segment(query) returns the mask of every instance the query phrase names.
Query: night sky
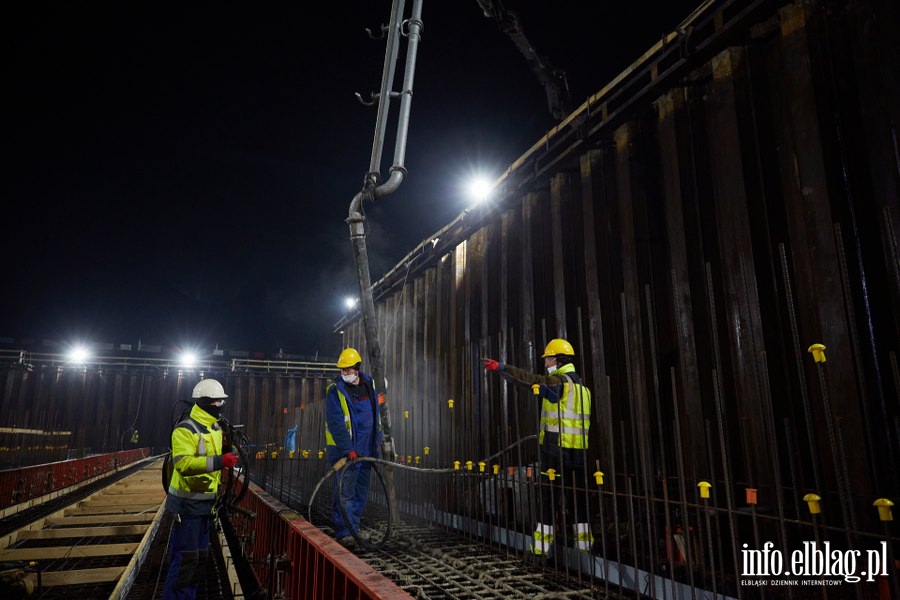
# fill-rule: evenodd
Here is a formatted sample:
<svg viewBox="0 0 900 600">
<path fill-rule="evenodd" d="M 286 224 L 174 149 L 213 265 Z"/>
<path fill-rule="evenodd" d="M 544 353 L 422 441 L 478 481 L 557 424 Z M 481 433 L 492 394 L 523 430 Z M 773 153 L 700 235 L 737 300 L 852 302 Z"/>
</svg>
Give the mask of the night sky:
<svg viewBox="0 0 900 600">
<path fill-rule="evenodd" d="M 365 28 L 376 30 L 389 19 L 389 0 L 350 0 L 324 3 L 275 3 L 22 2 L 6 10 L 7 48 L 4 121 L 3 290 L 0 301 L 0 338 L 154 344 L 169 348 L 225 349 L 335 356 L 341 345 L 331 326 L 344 314 L 343 297 L 358 294 L 346 215 L 368 169 L 376 112 L 355 99 L 378 91 L 385 43 L 368 39 Z M 542 87 L 511 40 L 481 11 L 476 0 L 425 0 L 406 158 L 408 177 L 396 193 L 367 207 L 372 280 L 377 280 L 421 241 L 457 216 L 472 200 L 463 193 L 463 181 L 478 171 L 493 179 L 554 125 Z M 597 0 L 505 0 L 504 8 L 518 12 L 530 42 L 557 68 L 567 72 L 574 107 L 602 87 L 687 16 L 699 1 L 613 3 Z M 388 143 L 381 172 L 386 176 L 394 154 Z M 398 65 L 398 90 L 406 45 Z"/>
</svg>

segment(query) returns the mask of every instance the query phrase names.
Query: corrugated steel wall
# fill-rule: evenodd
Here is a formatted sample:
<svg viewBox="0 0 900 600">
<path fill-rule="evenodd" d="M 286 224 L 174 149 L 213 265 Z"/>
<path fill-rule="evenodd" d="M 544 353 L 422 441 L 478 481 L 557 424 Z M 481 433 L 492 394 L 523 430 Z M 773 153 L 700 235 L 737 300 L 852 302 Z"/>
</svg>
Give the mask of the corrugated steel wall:
<svg viewBox="0 0 900 600">
<path fill-rule="evenodd" d="M 759 489 L 760 504 L 788 503 L 800 513 L 804 493 L 818 492 L 854 526 L 874 527 L 878 517 L 871 504 L 877 496 L 899 497 L 900 410 L 897 347 L 900 328 L 900 220 L 897 130 L 900 102 L 896 2 L 862 0 L 855 2 L 721 2 L 682 32 L 668 37 L 617 82 L 605 88 L 511 167 L 492 202 L 473 208 L 415 250 L 376 286 L 377 310 L 396 437 L 400 455 L 423 455 L 427 446 L 435 463 L 480 459 L 538 430 L 538 407 L 526 391 L 507 387 L 481 369 L 481 356 L 537 370 L 546 340 L 562 335 L 576 346 L 577 364 L 595 395 L 590 457 L 620 490 L 630 478 L 639 494 L 658 495 L 661 480 L 670 480 L 693 500 L 698 480 L 714 481 L 714 494 L 728 495 L 728 507 L 743 505 L 744 488 Z M 361 319 L 342 323 L 345 345 L 366 348 Z M 827 363 L 816 363 L 807 350 L 814 342 L 826 345 Z M 537 458 L 534 446 L 518 450 L 520 464 Z"/>
<path fill-rule="evenodd" d="M 278 450 L 284 444 L 287 430 L 298 424 L 298 443 L 308 441 L 318 447 L 323 434 L 317 433 L 306 441 L 304 431 L 321 429 L 321 407 L 326 379 L 320 374 L 291 374 L 253 370 L 208 369 L 204 371 L 139 366 L 128 369 L 114 366 L 84 367 L 50 365 L 35 362 L 30 368 L 23 365 L 5 365 L 0 371 L 0 421 L 2 427 L 28 433 L 0 433 L 0 467 L 23 466 L 131 448 L 131 431 L 138 429 L 139 445 L 161 453 L 168 448 L 172 422 L 189 405 L 178 401 L 189 401 L 192 388 L 202 376 L 216 378 L 223 383 L 229 396 L 223 415 L 233 423 L 240 424 L 256 450 Z"/>
</svg>

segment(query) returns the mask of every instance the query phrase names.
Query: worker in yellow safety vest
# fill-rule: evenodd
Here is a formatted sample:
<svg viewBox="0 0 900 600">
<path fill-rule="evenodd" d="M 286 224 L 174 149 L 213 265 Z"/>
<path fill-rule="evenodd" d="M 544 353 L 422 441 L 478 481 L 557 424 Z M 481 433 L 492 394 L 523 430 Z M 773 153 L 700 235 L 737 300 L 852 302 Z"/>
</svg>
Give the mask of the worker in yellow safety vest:
<svg viewBox="0 0 900 600">
<path fill-rule="evenodd" d="M 557 519 L 562 524 L 573 523 L 574 548 L 587 553 L 594 543 L 587 511 L 586 455 L 591 411 L 591 392 L 582 383 L 573 363 L 574 349 L 567 340 L 556 338 L 548 343 L 543 355 L 547 375 L 533 374 L 523 369 L 488 358 L 483 359 L 486 371 L 500 373 L 506 380 L 518 385 L 530 387 L 541 402 L 539 442 L 540 446 L 541 494 L 540 521 L 536 523 L 531 550 L 537 556 L 549 556 L 554 541 Z"/>
<path fill-rule="evenodd" d="M 234 467 L 239 457 L 223 446 L 223 434 L 218 422 L 221 410 L 227 396 L 222 385 L 216 379 L 203 379 L 192 390 L 193 406 L 188 417 L 176 425 L 171 434 L 172 462 L 173 470 L 167 493 L 166 510 L 174 515 L 169 545 L 169 567 L 162 595 L 163 600 L 181 600 L 195 597 L 197 588 L 205 572 L 213 513 L 218 493 L 222 469 Z"/>
<path fill-rule="evenodd" d="M 380 405 L 383 401 L 371 376 L 361 371 L 361 357 L 355 348 L 346 348 L 341 352 L 336 365 L 341 371 L 326 387 L 325 410 L 325 430 L 327 458 L 332 467 L 340 460 L 345 459 L 351 462 L 342 474 L 340 497 L 337 492 L 337 478 L 333 498 L 332 516 L 335 539 L 346 547 L 355 546 L 357 537 L 362 541 L 368 540 L 366 534 L 360 531 L 361 516 L 368 496 L 372 467 L 370 462 L 356 460 L 360 457 L 377 457 L 382 438 L 380 423 Z"/>
</svg>

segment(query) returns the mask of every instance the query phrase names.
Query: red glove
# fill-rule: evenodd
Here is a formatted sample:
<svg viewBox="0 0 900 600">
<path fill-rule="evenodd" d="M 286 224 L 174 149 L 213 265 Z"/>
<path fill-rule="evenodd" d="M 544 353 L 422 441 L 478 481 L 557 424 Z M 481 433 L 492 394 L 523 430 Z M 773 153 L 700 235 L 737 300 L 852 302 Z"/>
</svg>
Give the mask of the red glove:
<svg viewBox="0 0 900 600">
<path fill-rule="evenodd" d="M 355 450 L 351 450 L 347 455 L 349 460 L 354 461 L 358 458 L 358 456 Z"/>
<path fill-rule="evenodd" d="M 484 368 L 488 371 L 496 371 L 500 368 L 500 363 L 496 360 L 488 358 L 484 359 Z"/>
<path fill-rule="evenodd" d="M 238 461 L 238 455 L 235 453 L 222 454 L 222 462 L 223 468 L 233 468 Z"/>
</svg>

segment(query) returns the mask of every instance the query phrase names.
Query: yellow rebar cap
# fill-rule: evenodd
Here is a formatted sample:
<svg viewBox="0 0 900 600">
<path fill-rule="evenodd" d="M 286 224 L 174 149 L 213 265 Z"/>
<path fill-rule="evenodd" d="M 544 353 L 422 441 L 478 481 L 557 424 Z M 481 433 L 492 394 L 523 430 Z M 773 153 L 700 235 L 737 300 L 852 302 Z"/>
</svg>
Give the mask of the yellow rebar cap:
<svg viewBox="0 0 900 600">
<path fill-rule="evenodd" d="M 812 345 L 808 348 L 808 352 L 812 354 L 814 359 L 816 363 L 821 363 L 826 361 L 824 350 L 827 348 L 823 344 L 817 343 Z"/>
<path fill-rule="evenodd" d="M 878 508 L 880 521 L 892 521 L 892 511 L 891 507 L 895 504 L 892 501 L 886 498 L 879 498 L 872 504 Z"/>
<path fill-rule="evenodd" d="M 817 514 L 821 513 L 821 508 L 819 503 L 821 499 L 818 495 L 812 493 L 804 495 L 803 500 L 808 503 L 809 509 L 811 514 Z"/>
<path fill-rule="evenodd" d="M 710 498 L 710 493 L 709 491 L 712 486 L 709 482 L 702 481 L 697 484 L 700 489 L 701 498 Z"/>
</svg>

